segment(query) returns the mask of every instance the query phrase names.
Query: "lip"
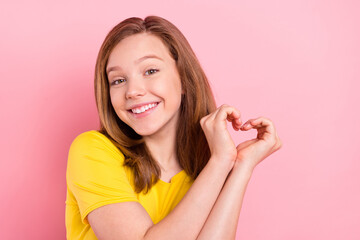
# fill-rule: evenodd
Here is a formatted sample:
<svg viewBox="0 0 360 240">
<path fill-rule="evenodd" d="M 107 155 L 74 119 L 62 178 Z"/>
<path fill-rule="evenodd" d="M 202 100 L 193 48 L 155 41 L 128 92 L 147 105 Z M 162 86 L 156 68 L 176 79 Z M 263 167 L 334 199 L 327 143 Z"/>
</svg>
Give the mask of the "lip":
<svg viewBox="0 0 360 240">
<path fill-rule="evenodd" d="M 151 102 L 147 102 L 134 105 L 133 105 L 128 108 L 127 107 L 127 111 L 131 111 L 132 109 L 141 107 L 149 104 L 153 104 L 154 103 L 158 104 L 161 102 L 153 101 Z"/>
<path fill-rule="evenodd" d="M 127 110 L 131 116 L 133 116 L 135 118 L 142 118 L 147 116 L 153 112 L 153 111 L 157 109 L 158 105 L 162 102 L 156 102 L 157 101 L 153 102 L 149 102 L 138 104 L 132 106 Z M 141 113 L 133 113 L 131 109 L 138 108 L 149 104 L 153 104 L 154 103 L 156 104 L 156 106 Z"/>
</svg>

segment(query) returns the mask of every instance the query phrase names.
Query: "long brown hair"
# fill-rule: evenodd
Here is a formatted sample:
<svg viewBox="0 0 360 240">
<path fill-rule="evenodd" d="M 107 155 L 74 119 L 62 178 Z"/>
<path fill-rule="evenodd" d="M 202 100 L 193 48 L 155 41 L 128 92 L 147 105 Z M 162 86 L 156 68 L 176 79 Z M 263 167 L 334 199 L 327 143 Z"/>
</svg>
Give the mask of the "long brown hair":
<svg viewBox="0 0 360 240">
<path fill-rule="evenodd" d="M 159 180 L 161 172 L 159 165 L 152 157 L 141 136 L 126 124 L 120 120 L 114 110 L 110 100 L 109 85 L 106 71 L 106 67 L 110 53 L 117 44 L 123 39 L 131 35 L 145 32 L 153 35 L 159 37 L 168 49 L 170 54 L 175 61 L 180 76 L 183 92 L 176 138 L 176 151 L 180 166 L 184 169 L 187 174 L 193 179 L 197 177 L 208 161 L 210 157 L 210 150 L 205 136 L 200 125 L 200 119 L 216 109 L 215 101 L 206 76 L 200 65 L 197 58 L 185 37 L 172 23 L 158 16 L 149 16 L 144 19 L 134 17 L 126 19 L 114 27 L 107 35 L 100 49 L 97 59 L 95 73 L 95 92 L 96 102 L 100 120 L 100 132 L 107 136 L 122 152 L 125 157 L 124 165 L 130 167 L 134 174 L 134 183 L 136 192 L 144 191 L 145 193 Z"/>
</svg>

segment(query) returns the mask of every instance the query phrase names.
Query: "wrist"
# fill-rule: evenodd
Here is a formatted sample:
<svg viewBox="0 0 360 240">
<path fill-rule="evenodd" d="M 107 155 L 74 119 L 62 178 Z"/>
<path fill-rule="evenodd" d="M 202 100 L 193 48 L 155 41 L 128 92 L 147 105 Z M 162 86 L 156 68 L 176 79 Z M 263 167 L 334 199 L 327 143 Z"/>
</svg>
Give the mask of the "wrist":
<svg viewBox="0 0 360 240">
<path fill-rule="evenodd" d="M 236 160 L 233 167 L 232 172 L 235 172 L 236 175 L 242 176 L 248 178 L 250 178 L 251 177 L 254 170 L 255 166 L 253 166 L 242 161 Z"/>
<path fill-rule="evenodd" d="M 231 171 L 234 165 L 235 161 L 233 160 L 220 159 L 219 157 L 215 156 L 211 156 L 209 160 L 209 164 L 213 166 L 217 169 L 221 171 L 226 173 L 227 174 Z"/>
</svg>

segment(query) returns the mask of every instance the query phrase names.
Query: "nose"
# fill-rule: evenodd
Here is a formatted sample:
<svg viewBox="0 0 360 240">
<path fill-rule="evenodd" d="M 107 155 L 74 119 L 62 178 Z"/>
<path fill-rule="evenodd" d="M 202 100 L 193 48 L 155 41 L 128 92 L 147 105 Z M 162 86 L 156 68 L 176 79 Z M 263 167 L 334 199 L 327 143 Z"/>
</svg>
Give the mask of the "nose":
<svg viewBox="0 0 360 240">
<path fill-rule="evenodd" d="M 134 79 L 134 78 L 128 80 L 127 85 L 126 93 L 125 95 L 126 99 L 135 99 L 143 96 L 147 93 L 146 92 L 144 85 L 141 80 L 142 79 Z"/>
</svg>

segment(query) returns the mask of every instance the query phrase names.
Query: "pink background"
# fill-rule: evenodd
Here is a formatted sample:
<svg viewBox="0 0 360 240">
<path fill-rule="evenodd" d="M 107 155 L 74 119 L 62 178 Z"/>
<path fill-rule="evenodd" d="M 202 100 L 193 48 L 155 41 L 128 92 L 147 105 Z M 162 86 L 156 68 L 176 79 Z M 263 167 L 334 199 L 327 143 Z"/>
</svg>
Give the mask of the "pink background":
<svg viewBox="0 0 360 240">
<path fill-rule="evenodd" d="M 360 140 L 359 84 L 360 70 L 360 32 L 359 1 L 314 0 L 236 1 L 192 0 L 172 2 L 163 0 L 143 1 L 59 1 L 44 1 L 1 1 L 0 8 L 1 134 L 0 190 L 2 195 L 0 201 L 0 239 L 65 239 L 64 211 L 66 190 L 65 175 L 68 148 L 75 136 L 84 131 L 98 128 L 98 123 L 93 92 L 93 75 L 96 56 L 104 37 L 115 24 L 130 16 L 144 17 L 151 14 L 163 16 L 173 22 L 186 36 L 197 54 L 212 84 L 218 104 L 227 103 L 240 109 L 244 120 L 263 115 L 273 120 L 284 144 L 283 148 L 258 166 L 248 187 L 239 223 L 237 238 L 254 240 L 317 239 L 360 239 Z M 254 131 L 246 134 L 233 133 L 237 142 L 256 135 Z"/>
</svg>

